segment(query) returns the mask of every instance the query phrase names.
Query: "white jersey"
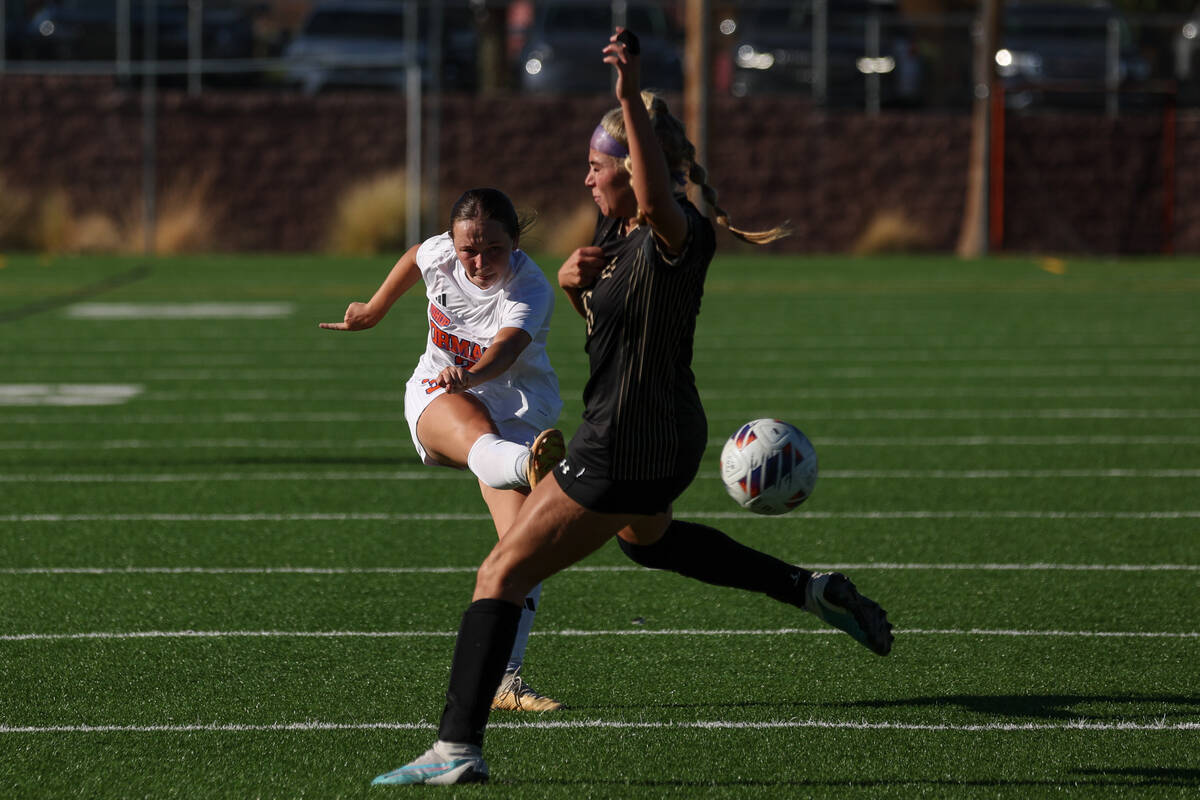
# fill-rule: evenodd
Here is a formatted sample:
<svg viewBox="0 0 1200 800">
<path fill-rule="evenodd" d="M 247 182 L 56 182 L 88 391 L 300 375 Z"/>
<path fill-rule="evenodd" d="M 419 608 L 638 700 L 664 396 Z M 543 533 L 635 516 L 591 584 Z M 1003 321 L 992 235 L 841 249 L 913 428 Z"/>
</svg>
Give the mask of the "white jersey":
<svg viewBox="0 0 1200 800">
<path fill-rule="evenodd" d="M 518 328 L 528 333 L 532 340 L 504 374 L 468 390 L 485 402 L 498 426 L 506 418 L 517 418 L 539 430 L 555 424 L 562 406 L 557 380 L 545 348 L 554 304 L 554 292 L 538 265 L 520 250 L 513 251 L 507 278 L 484 290 L 471 283 L 458 259 L 449 232 L 427 239 L 417 250 L 416 261 L 426 287 L 429 339 L 410 382 L 433 379 L 447 366 L 471 367 L 479 360 L 502 328 Z M 425 383 L 429 400 L 443 392 Z"/>
</svg>

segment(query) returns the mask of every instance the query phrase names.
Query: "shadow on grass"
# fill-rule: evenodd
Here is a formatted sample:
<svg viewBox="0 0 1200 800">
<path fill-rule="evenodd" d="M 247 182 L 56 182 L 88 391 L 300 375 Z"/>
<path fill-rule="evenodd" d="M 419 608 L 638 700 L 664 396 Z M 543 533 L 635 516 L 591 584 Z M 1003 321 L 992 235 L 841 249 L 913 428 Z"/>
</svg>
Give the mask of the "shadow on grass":
<svg viewBox="0 0 1200 800">
<path fill-rule="evenodd" d="M 821 708 L 862 709 L 944 708 L 955 705 L 964 711 L 1001 717 L 1018 717 L 1050 720 L 1107 719 L 1130 720 L 1130 714 L 1158 719 L 1173 713 L 1193 714 L 1200 710 L 1200 696 L 1172 695 L 1107 695 L 1052 694 L 1048 695 L 953 695 L 837 702 L 803 702 L 758 701 L 677 703 L 653 703 L 654 709 L 695 709 L 724 710 L 765 708 L 807 710 Z M 645 705 L 625 705 L 605 704 L 592 706 L 569 706 L 572 711 L 598 712 L 643 709 Z M 1078 704 L 1109 704 L 1115 707 L 1110 711 L 1078 711 Z"/>
<path fill-rule="evenodd" d="M 1158 719 L 1169 713 L 1194 713 L 1200 709 L 1200 696 L 1174 695 L 1113 695 L 1048 694 L 1044 695 L 951 695 L 881 700 L 865 700 L 827 705 L 843 708 L 904 708 L 957 706 L 969 712 L 1006 717 L 1020 717 L 1053 720 L 1076 720 L 1081 717 L 1129 720 L 1131 715 L 1150 716 Z M 1111 710 L 1088 710 L 1085 715 L 1076 708 L 1079 704 L 1107 704 L 1115 707 Z"/>
<path fill-rule="evenodd" d="M 812 788 L 879 789 L 957 787 L 1006 788 L 1013 787 L 1027 787 L 1033 789 L 1063 787 L 1130 788 L 1147 787 L 1196 787 L 1200 781 L 1200 770 L 1186 768 L 1152 767 L 1106 768 L 1072 770 L 1060 779 L 973 779 L 957 780 L 945 778 L 918 779 L 908 778 L 865 780 L 848 778 L 844 780 L 753 780 L 741 779 L 725 781 L 647 780 L 540 780 L 526 781 L 491 780 L 492 786 L 624 786 L 642 788 L 702 789 L 709 788 Z"/>
</svg>

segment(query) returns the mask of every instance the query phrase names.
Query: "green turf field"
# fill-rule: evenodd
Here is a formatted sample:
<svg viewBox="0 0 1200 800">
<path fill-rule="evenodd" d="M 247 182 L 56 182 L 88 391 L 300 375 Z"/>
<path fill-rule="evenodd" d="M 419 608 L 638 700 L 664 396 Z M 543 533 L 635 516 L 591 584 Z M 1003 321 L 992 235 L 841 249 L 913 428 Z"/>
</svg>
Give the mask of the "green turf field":
<svg viewBox="0 0 1200 800">
<path fill-rule="evenodd" d="M 742 541 L 803 565 L 842 568 L 892 613 L 896 649 L 883 659 L 788 606 L 635 568 L 613 545 L 548 582 L 525 670 L 531 684 L 571 707 L 539 718 L 497 711 L 486 742 L 493 783 L 461 789 L 370 787 L 370 778 L 418 755 L 433 740 L 457 622 L 494 532 L 470 475 L 417 463 L 403 418 L 401 389 L 423 347 L 426 327 L 420 291 L 401 300 L 377 330 L 350 334 L 317 329 L 375 290 L 391 263 L 318 257 L 94 258 L 44 260 L 8 255 L 0 269 L 0 797 L 352 798 L 402 794 L 536 798 L 1183 796 L 1200 784 L 1200 260 L 1083 261 L 722 257 L 711 269 L 694 365 L 710 417 L 708 466 L 676 506 L 678 516 L 719 526 Z M 715 476 L 718 449 L 741 421 L 776 415 L 802 426 L 819 450 L 822 472 L 814 497 L 791 516 L 759 519 L 735 508 Z M 565 398 L 562 429 L 574 432 L 586 370 L 581 323 L 560 300 L 550 346 Z"/>
</svg>

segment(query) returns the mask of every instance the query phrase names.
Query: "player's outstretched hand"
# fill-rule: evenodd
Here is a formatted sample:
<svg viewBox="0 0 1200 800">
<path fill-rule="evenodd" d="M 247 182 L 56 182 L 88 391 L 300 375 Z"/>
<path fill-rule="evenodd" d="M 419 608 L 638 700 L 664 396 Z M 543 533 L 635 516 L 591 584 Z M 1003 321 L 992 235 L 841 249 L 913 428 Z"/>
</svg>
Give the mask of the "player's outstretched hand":
<svg viewBox="0 0 1200 800">
<path fill-rule="evenodd" d="M 592 285 L 596 278 L 604 268 L 606 264 L 602 248 L 594 246 L 585 246 L 577 249 L 565 260 L 558 273 L 559 286 L 565 289 L 584 289 Z"/>
<path fill-rule="evenodd" d="M 436 379 L 436 384 L 445 388 L 448 393 L 458 393 L 466 391 L 470 386 L 471 375 L 466 368 L 456 366 L 444 367 Z"/>
<path fill-rule="evenodd" d="M 615 33 L 610 38 L 609 43 L 604 49 L 604 63 L 612 65 L 616 69 L 617 75 L 615 91 L 618 100 L 640 98 L 640 46 L 636 35 L 622 27 L 617 27 Z"/>
<path fill-rule="evenodd" d="M 359 302 L 352 302 L 346 310 L 343 323 L 319 323 L 319 327 L 327 330 L 350 331 L 364 330 L 373 327 L 377 321 L 368 311 L 367 304 Z"/>
</svg>

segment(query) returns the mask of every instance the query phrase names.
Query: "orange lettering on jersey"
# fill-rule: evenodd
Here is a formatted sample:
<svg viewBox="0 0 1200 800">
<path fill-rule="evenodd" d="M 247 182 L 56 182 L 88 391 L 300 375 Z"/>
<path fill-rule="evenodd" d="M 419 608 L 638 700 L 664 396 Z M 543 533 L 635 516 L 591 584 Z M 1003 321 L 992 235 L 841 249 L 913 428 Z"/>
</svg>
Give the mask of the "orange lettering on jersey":
<svg viewBox="0 0 1200 800">
<path fill-rule="evenodd" d="M 431 319 L 439 325 L 444 326 L 449 325 L 451 321 L 450 317 L 446 314 L 434 304 L 431 302 L 429 305 L 429 314 Z"/>
<path fill-rule="evenodd" d="M 434 346 L 455 356 L 455 364 L 459 366 L 471 366 L 478 362 L 487 349 L 476 342 L 450 334 L 440 328 L 432 319 L 430 325 L 430 338 Z"/>
</svg>

